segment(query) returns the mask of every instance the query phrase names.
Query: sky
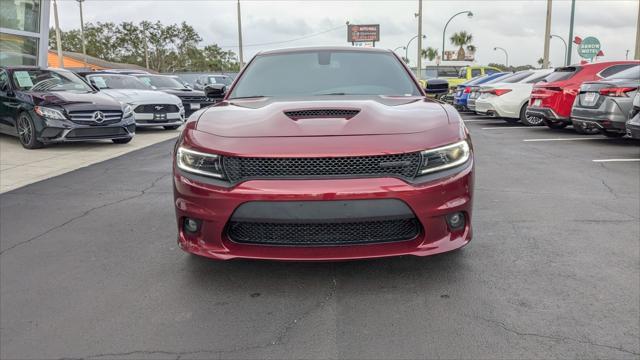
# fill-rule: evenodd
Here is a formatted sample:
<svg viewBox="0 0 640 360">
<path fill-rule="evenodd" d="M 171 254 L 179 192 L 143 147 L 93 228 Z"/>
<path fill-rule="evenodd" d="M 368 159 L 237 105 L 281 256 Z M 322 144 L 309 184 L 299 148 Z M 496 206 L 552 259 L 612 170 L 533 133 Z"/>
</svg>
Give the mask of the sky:
<svg viewBox="0 0 640 360">
<path fill-rule="evenodd" d="M 418 21 L 414 15 L 418 8 L 418 0 L 375 0 L 341 1 L 336 0 L 304 1 L 241 0 L 242 26 L 245 62 L 258 51 L 277 48 L 323 45 L 347 45 L 345 22 L 353 24 L 380 24 L 381 41 L 375 47 L 393 49 L 405 45 L 417 33 Z M 447 28 L 446 50 L 454 49 L 447 38 L 456 31 L 466 30 L 473 35 L 473 44 L 477 47 L 476 62 L 480 64 L 505 63 L 504 52 L 493 50 L 496 46 L 504 48 L 508 51 L 510 65 L 534 65 L 543 54 L 546 6 L 547 0 L 485 0 L 465 1 L 443 0 L 423 0 L 423 32 L 427 37 L 422 47 L 441 48 L 443 27 L 449 18 L 458 12 L 468 10 L 475 14 L 471 19 L 462 14 L 453 19 Z M 160 21 L 165 24 L 186 22 L 195 28 L 203 39 L 201 46 L 212 43 L 237 52 L 238 48 L 236 0 L 84 0 L 84 22 Z M 640 0 L 576 0 L 574 36 L 594 36 L 600 40 L 605 55 L 601 60 L 624 60 L 626 50 L 630 50 L 628 58 L 633 58 Z M 551 33 L 568 40 L 571 0 L 553 0 Z M 60 25 L 63 30 L 79 28 L 80 23 L 78 4 L 75 0 L 58 0 Z M 562 65 L 565 51 L 561 40 L 553 38 L 550 47 L 550 60 L 552 65 Z M 410 63 L 415 64 L 418 43 L 414 40 L 409 48 Z M 575 44 L 571 62 L 577 62 L 578 57 Z M 51 10 L 51 25 L 55 24 Z"/>
</svg>

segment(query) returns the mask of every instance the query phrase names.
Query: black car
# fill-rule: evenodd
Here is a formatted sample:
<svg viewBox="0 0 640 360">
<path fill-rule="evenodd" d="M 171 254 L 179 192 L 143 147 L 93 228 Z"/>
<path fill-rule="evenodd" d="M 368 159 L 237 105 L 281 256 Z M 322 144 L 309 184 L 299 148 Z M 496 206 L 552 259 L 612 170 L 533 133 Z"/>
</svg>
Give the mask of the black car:
<svg viewBox="0 0 640 360">
<path fill-rule="evenodd" d="M 134 76 L 153 88 L 180 97 L 187 115 L 202 108 L 213 104 L 214 103 L 213 99 L 206 98 L 204 91 L 194 90 L 186 86 L 174 78 L 166 75 L 142 74 L 134 74 Z"/>
<path fill-rule="evenodd" d="M 219 74 L 205 74 L 207 75 L 202 75 L 197 78 L 194 85 L 194 89 L 199 90 L 204 90 L 207 85 L 220 84 L 224 85 L 228 87 L 233 82 L 233 78 L 227 75 Z"/>
<path fill-rule="evenodd" d="M 131 107 L 123 104 L 106 95 L 99 93 L 79 77 L 71 72 L 59 69 L 46 69 L 35 67 L 15 66 L 17 67 L 0 67 L 0 132 L 17 137 L 25 148 L 34 149 L 49 143 L 105 139 L 109 139 L 116 143 L 128 143 L 135 136 L 135 123 Z"/>
</svg>

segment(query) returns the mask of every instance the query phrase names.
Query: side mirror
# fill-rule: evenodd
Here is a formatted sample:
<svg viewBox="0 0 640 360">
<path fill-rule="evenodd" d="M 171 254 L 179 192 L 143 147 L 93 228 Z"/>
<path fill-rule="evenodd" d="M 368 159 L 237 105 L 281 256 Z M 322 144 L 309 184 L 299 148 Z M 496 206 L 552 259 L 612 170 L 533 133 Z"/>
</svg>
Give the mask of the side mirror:
<svg viewBox="0 0 640 360">
<path fill-rule="evenodd" d="M 425 92 L 429 95 L 438 97 L 438 96 L 446 94 L 449 92 L 449 84 L 447 80 L 434 78 L 435 79 L 428 79 L 424 88 Z"/>
<path fill-rule="evenodd" d="M 185 88 L 192 89 L 192 86 L 188 83 L 186 83 L 184 84 Z"/>
<path fill-rule="evenodd" d="M 221 99 L 222 98 L 226 95 L 226 86 L 223 84 L 211 84 L 204 87 L 204 89 L 205 95 L 209 98 Z"/>
</svg>

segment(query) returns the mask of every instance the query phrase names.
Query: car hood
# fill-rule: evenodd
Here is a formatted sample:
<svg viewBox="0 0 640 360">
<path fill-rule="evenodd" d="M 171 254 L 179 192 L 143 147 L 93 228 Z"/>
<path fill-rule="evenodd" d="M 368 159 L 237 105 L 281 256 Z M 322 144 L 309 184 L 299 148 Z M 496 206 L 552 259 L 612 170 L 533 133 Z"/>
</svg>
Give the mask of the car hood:
<svg viewBox="0 0 640 360">
<path fill-rule="evenodd" d="M 335 136 L 401 134 L 415 133 L 428 131 L 449 123 L 449 118 L 443 106 L 436 102 L 420 97 L 351 97 L 347 98 L 343 97 L 326 97 L 312 100 L 306 99 L 286 99 L 260 98 L 224 101 L 207 109 L 201 113 L 196 126 L 196 130 L 219 136 L 228 137 L 285 137 L 308 136 Z M 311 118 L 296 118 L 288 115 L 284 112 L 312 110 L 346 110 L 358 110 L 356 115 L 350 118 L 331 118 L 323 115 Z"/>
<path fill-rule="evenodd" d="M 120 102 L 109 96 L 98 92 L 55 91 L 52 91 L 50 92 L 19 92 L 16 96 L 24 100 L 30 99 L 36 105 L 51 105 L 66 106 L 70 105 L 85 106 L 101 106 L 111 108 L 121 108 Z"/>
<path fill-rule="evenodd" d="M 121 89 L 102 89 L 100 92 L 108 95 L 122 102 L 139 104 L 154 103 L 162 103 L 177 104 L 181 102 L 176 96 L 161 91 L 149 90 Z"/>
</svg>

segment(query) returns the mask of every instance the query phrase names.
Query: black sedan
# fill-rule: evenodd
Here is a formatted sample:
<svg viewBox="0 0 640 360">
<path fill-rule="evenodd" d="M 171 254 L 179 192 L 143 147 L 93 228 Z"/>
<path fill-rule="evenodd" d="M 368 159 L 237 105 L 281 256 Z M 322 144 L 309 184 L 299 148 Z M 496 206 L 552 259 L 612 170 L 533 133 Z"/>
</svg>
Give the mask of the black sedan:
<svg viewBox="0 0 640 360">
<path fill-rule="evenodd" d="M 66 70 L 19 66 L 17 67 L 0 67 L 0 133 L 17 136 L 24 147 L 30 149 L 39 148 L 49 143 L 105 139 L 109 139 L 116 143 L 129 143 L 135 134 L 135 123 L 131 107 L 123 104 L 106 95 L 99 93 L 76 75 Z"/>
<path fill-rule="evenodd" d="M 184 106 L 185 111 L 187 115 L 202 108 L 213 104 L 214 103 L 213 99 L 208 99 L 203 91 L 194 90 L 186 86 L 171 76 L 164 75 L 142 74 L 134 74 L 134 76 L 153 88 L 165 92 L 178 96 L 181 100 Z"/>
</svg>

